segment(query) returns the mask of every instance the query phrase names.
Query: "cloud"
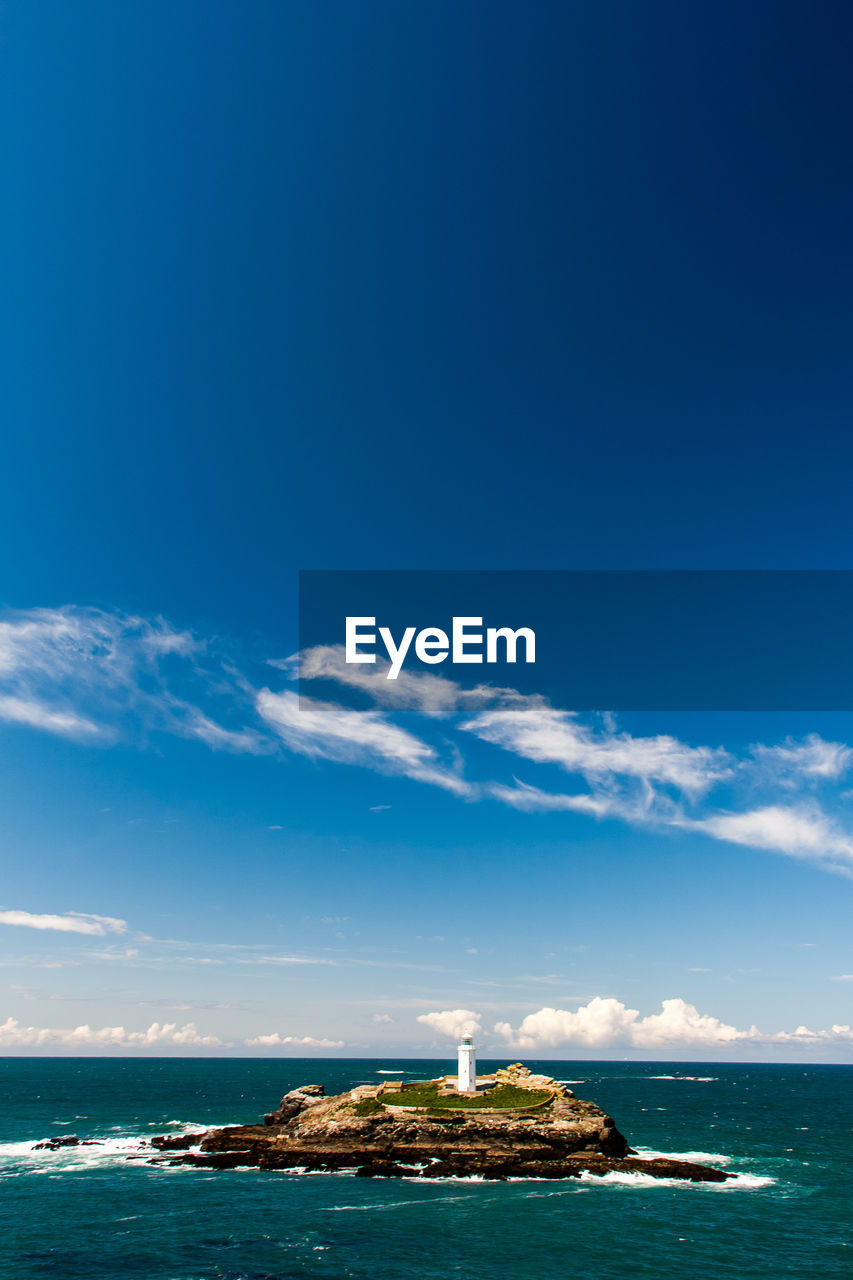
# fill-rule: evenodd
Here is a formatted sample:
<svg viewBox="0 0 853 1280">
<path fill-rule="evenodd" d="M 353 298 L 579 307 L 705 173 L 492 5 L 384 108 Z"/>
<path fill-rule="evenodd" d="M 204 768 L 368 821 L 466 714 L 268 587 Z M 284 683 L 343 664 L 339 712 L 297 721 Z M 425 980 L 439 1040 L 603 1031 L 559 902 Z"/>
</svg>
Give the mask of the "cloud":
<svg viewBox="0 0 853 1280">
<path fill-rule="evenodd" d="M 27 698 L 6 695 L 0 697 L 0 720 L 11 723 L 39 729 L 61 736 L 82 740 L 100 737 L 105 731 L 92 721 L 72 711 L 53 709 L 31 697 Z"/>
<path fill-rule="evenodd" d="M 417 1021 L 441 1035 L 457 1039 L 464 1034 L 478 1034 L 482 1028 L 477 1014 L 471 1010 L 461 1009 L 449 1010 L 425 1013 L 417 1016 Z"/>
<path fill-rule="evenodd" d="M 666 734 L 642 737 L 619 731 L 610 714 L 585 723 L 576 713 L 553 707 L 545 698 L 485 685 L 468 688 L 429 672 L 401 672 L 396 682 L 385 679 L 386 663 L 346 665 L 343 646 L 316 646 L 291 659 L 263 664 L 292 674 L 300 664 L 303 679 L 326 680 L 374 700 L 368 711 L 261 687 L 241 673 L 224 644 L 215 638 L 205 640 L 164 620 L 65 605 L 61 608 L 8 611 L 0 616 L 0 720 L 95 746 L 135 737 L 141 745 L 156 731 L 194 740 L 213 750 L 250 755 L 291 753 L 365 768 L 434 786 L 467 801 L 492 798 L 525 814 L 568 813 L 615 819 L 648 829 L 701 833 L 724 842 L 783 853 L 826 869 L 853 875 L 853 836 L 812 802 L 816 784 L 836 782 L 853 763 L 853 748 L 812 735 L 767 746 L 755 744 L 749 757 L 738 760 L 721 747 L 694 746 Z M 536 766 L 556 766 L 586 782 L 560 790 L 517 779 L 467 780 L 458 743 L 473 747 L 473 737 L 506 750 Z M 706 793 L 719 784 L 730 786 L 727 809 L 710 810 Z M 394 721 L 398 712 L 422 716 L 420 731 Z M 77 932 L 96 932 L 95 927 L 34 924 Z M 790 793 L 801 787 L 809 804 Z M 759 786 L 773 788 L 768 795 L 755 795 Z M 370 811 L 379 814 L 391 806 L 377 804 Z"/>
<path fill-rule="evenodd" d="M 713 1048 L 745 1043 L 767 1044 L 778 1043 L 828 1044 L 853 1042 L 851 1027 L 838 1024 L 825 1031 L 813 1032 L 802 1025 L 793 1032 L 762 1033 L 754 1026 L 744 1031 L 709 1015 L 700 1014 L 694 1005 L 678 998 L 663 1000 L 660 1012 L 643 1017 L 617 999 L 596 997 L 575 1011 L 546 1007 L 526 1016 L 516 1030 L 507 1022 L 497 1022 L 494 1030 L 512 1049 L 535 1050 L 563 1046 L 601 1049 L 618 1047 L 648 1049 L 699 1047 Z"/>
<path fill-rule="evenodd" d="M 288 660 L 272 663 L 303 679 L 329 679 L 365 693 L 377 701 L 400 710 L 412 710 L 431 717 L 444 718 L 454 713 L 459 703 L 460 689 L 456 683 L 432 674 L 401 671 L 396 680 L 388 681 L 387 674 L 390 664 L 381 658 L 375 664 L 348 664 L 345 659 L 345 650 L 343 645 L 328 645 L 310 648 Z"/>
<path fill-rule="evenodd" d="M 160 618 L 151 619 L 88 608 L 67 607 L 7 612 L 0 621 L 0 719 L 83 741 L 106 742 L 126 733 L 132 722 L 140 729 L 157 729 L 200 740 L 213 749 L 258 753 L 270 746 L 253 729 L 223 727 L 191 700 L 175 692 L 175 685 L 190 685 L 199 678 L 206 697 L 225 693 L 229 712 L 247 700 L 240 678 L 229 677 L 222 663 L 214 661 L 211 671 L 203 672 L 199 664 L 206 647 L 188 631 L 178 630 Z"/>
<path fill-rule="evenodd" d="M 260 715 L 291 750 L 307 755 L 347 763 L 370 766 L 442 787 L 460 796 L 470 796 L 471 788 L 463 779 L 437 765 L 437 752 L 425 742 L 387 720 L 378 711 L 360 711 L 303 697 L 291 692 L 275 693 L 263 688 L 257 696 L 257 708 Z"/>
<path fill-rule="evenodd" d="M 541 702 L 537 705 L 487 710 L 460 727 L 482 739 L 538 763 L 554 763 L 593 782 L 620 775 L 673 786 L 692 795 L 702 794 L 713 784 L 731 775 L 731 757 L 721 748 L 691 747 L 668 735 L 640 738 L 607 730 L 601 734 L 580 722 L 574 713 L 559 710 Z"/>
<path fill-rule="evenodd" d="M 813 1031 L 803 1025 L 799 1026 L 794 1032 L 780 1032 L 768 1037 L 761 1038 L 763 1042 L 790 1044 L 821 1045 L 841 1044 L 845 1045 L 853 1043 L 853 1027 L 847 1024 L 834 1024 L 829 1030 Z"/>
<path fill-rule="evenodd" d="M 25 911 L 0 909 L 0 924 L 96 936 L 103 936 L 108 933 L 125 933 L 128 927 L 126 922 L 120 919 L 86 913 L 69 912 L 61 915 L 55 914 L 37 914 Z"/>
<path fill-rule="evenodd" d="M 790 805 L 773 804 L 742 811 L 713 812 L 703 817 L 690 817 L 680 804 L 646 784 L 638 790 L 620 788 L 598 789 L 590 793 L 566 794 L 547 792 L 515 779 L 515 785 L 492 784 L 486 789 L 494 798 L 523 812 L 574 812 L 598 818 L 614 817 L 634 825 L 700 832 L 720 841 L 769 851 L 811 862 L 823 869 L 853 876 L 853 839 L 840 825 L 812 802 Z"/>
<path fill-rule="evenodd" d="M 385 1013 L 376 1013 L 372 1015 L 371 1021 L 376 1025 L 392 1024 L 396 1022 L 395 1018 L 389 1014 Z"/>
<path fill-rule="evenodd" d="M 816 807 L 769 805 L 744 812 L 717 814 L 698 820 L 684 821 L 681 825 L 707 833 L 723 841 L 781 853 L 800 859 L 816 862 L 826 868 L 853 875 L 853 840 L 840 829 L 832 819 Z"/>
<path fill-rule="evenodd" d="M 144 1048 L 169 1046 L 182 1047 L 219 1047 L 224 1043 L 215 1036 L 201 1036 L 192 1022 L 184 1025 L 152 1023 L 144 1032 L 127 1032 L 123 1026 L 107 1027 L 95 1030 L 85 1024 L 72 1029 L 39 1028 L 22 1026 L 16 1019 L 10 1017 L 0 1027 L 0 1048 L 16 1048 L 54 1046 L 77 1049 L 86 1048 Z"/>
<path fill-rule="evenodd" d="M 389 708 L 406 711 L 413 711 L 430 718 L 448 718 L 461 709 L 469 709 L 497 702 L 525 702 L 527 697 L 511 689 L 481 685 L 471 688 L 432 673 L 401 670 L 394 681 L 386 678 L 391 663 L 378 656 L 374 664 L 358 664 L 346 663 L 344 645 L 322 645 L 307 649 L 285 660 L 272 660 L 270 664 L 304 680 L 325 679 L 356 689 Z"/>
<path fill-rule="evenodd" d="M 602 795 L 550 793 L 515 779 L 515 786 L 511 787 L 503 784 L 492 784 L 489 788 L 489 793 L 495 798 L 523 812 L 548 812 L 571 811 L 602 818 L 615 810 L 615 800 Z"/>
<path fill-rule="evenodd" d="M 826 741 L 814 732 L 799 742 L 788 736 L 781 745 L 769 746 L 755 744 L 750 748 L 754 757 L 772 776 L 774 780 L 788 786 L 796 786 L 803 780 L 833 780 L 841 776 L 850 766 L 853 755 L 853 750 L 844 744 Z"/>
<path fill-rule="evenodd" d="M 225 750 L 236 753 L 262 754 L 267 753 L 272 749 L 269 741 L 252 729 L 228 730 L 213 721 L 196 709 L 190 708 L 187 713 L 185 723 L 186 734 L 197 738 L 214 750 Z"/>
<path fill-rule="evenodd" d="M 338 1048 L 344 1046 L 345 1041 L 307 1036 L 298 1037 L 290 1035 L 282 1036 L 277 1033 L 257 1036 L 244 1041 L 248 1047 L 275 1047 L 284 1046 L 308 1048 Z"/>
</svg>

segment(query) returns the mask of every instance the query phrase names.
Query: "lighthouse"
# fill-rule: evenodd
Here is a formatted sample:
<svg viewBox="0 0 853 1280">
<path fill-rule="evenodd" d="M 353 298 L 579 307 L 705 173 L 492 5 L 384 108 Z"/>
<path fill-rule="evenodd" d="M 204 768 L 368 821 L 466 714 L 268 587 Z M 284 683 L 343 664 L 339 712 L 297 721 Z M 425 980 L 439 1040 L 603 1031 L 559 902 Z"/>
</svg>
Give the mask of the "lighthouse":
<svg viewBox="0 0 853 1280">
<path fill-rule="evenodd" d="M 471 1034 L 463 1034 L 458 1047 L 458 1079 L 457 1088 L 459 1093 L 476 1093 L 476 1063 L 475 1048 Z"/>
</svg>

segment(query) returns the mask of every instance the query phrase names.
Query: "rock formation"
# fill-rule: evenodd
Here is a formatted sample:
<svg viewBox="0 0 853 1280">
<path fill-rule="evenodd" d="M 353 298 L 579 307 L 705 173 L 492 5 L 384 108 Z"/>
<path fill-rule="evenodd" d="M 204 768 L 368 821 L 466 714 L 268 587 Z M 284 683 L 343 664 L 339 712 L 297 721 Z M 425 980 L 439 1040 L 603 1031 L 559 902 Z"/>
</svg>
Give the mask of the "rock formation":
<svg viewBox="0 0 853 1280">
<path fill-rule="evenodd" d="M 719 1183 L 731 1176 L 719 1170 L 678 1160 L 638 1158 L 609 1115 L 548 1077 L 534 1076 L 517 1063 L 483 1082 L 486 1088 L 502 1085 L 531 1093 L 532 1106 L 517 1105 L 510 1109 L 494 1109 L 487 1105 L 455 1109 L 444 1079 L 413 1087 L 394 1085 L 365 1086 L 328 1098 L 322 1085 L 308 1085 L 289 1092 L 260 1125 L 231 1126 L 176 1138 L 153 1138 L 160 1160 L 217 1169 L 252 1166 L 264 1169 L 355 1170 L 360 1176 L 434 1177 L 478 1175 L 492 1180 L 513 1177 L 563 1178 L 617 1171 Z M 436 1106 L 410 1107 L 405 1096 L 421 1097 L 425 1088 L 440 1100 Z M 551 1095 L 541 1100 L 543 1089 Z"/>
</svg>

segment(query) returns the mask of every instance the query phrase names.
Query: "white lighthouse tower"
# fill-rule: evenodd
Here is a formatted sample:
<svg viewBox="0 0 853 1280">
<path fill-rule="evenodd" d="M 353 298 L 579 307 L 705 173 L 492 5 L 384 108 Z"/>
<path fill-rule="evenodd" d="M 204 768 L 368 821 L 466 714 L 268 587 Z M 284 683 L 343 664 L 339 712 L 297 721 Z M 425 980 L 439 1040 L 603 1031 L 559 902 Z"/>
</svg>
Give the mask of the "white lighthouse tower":
<svg viewBox="0 0 853 1280">
<path fill-rule="evenodd" d="M 457 1088 L 460 1093 L 476 1093 L 476 1053 L 471 1034 L 463 1034 L 458 1047 L 458 1079 Z"/>
</svg>

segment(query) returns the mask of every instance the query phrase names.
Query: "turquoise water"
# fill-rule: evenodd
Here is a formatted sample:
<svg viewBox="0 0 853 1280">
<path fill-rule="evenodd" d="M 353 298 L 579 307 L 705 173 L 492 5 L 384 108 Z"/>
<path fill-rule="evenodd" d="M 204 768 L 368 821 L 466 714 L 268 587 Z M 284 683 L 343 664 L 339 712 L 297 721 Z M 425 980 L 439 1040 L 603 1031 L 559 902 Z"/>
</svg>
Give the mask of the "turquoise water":
<svg viewBox="0 0 853 1280">
<path fill-rule="evenodd" d="M 0 1059 L 0 1276 L 24 1280 L 60 1277 L 145 1280 L 287 1280 L 309 1276 L 366 1280 L 425 1280 L 452 1275 L 505 1278 L 714 1277 L 850 1277 L 853 1273 L 853 1213 L 850 1202 L 853 1068 L 554 1062 L 535 1064 L 611 1112 L 631 1143 L 642 1151 L 681 1154 L 723 1165 L 739 1176 L 722 1187 L 659 1183 L 627 1177 L 563 1182 L 377 1181 L 347 1175 L 264 1173 L 255 1170 L 210 1172 L 147 1165 L 145 1139 L 155 1134 L 223 1123 L 257 1121 L 290 1087 L 322 1081 L 330 1092 L 382 1079 L 377 1070 L 402 1067 L 414 1077 L 433 1076 L 447 1064 L 412 1061 Z M 71 1134 L 102 1139 L 103 1145 L 48 1153 L 31 1151 L 35 1140 Z"/>
</svg>

